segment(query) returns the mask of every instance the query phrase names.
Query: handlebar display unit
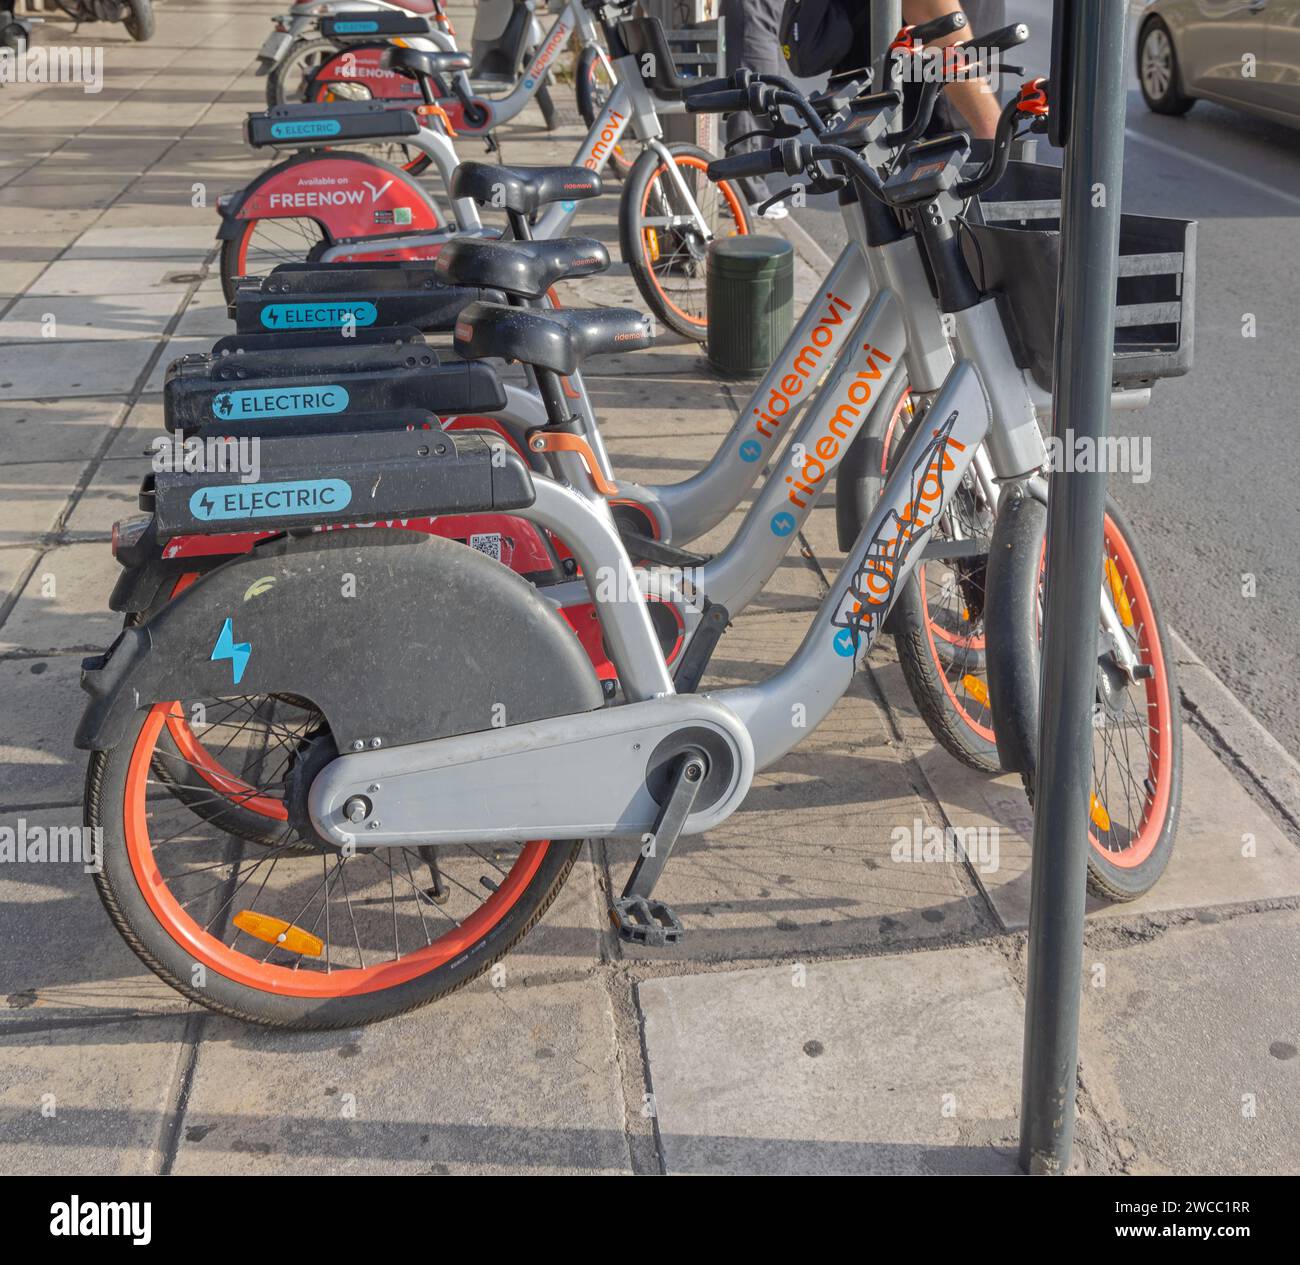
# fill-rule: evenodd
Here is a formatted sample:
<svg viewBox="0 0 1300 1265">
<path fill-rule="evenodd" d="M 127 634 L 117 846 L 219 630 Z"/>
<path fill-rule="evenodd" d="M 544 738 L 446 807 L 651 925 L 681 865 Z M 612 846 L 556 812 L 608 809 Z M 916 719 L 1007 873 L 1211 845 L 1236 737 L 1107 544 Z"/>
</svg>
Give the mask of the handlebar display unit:
<svg viewBox="0 0 1300 1265">
<path fill-rule="evenodd" d="M 928 201 L 957 183 L 963 166 L 969 157 L 970 141 L 964 133 L 956 133 L 929 141 L 911 144 L 905 151 L 899 168 L 884 183 L 884 194 L 893 205 L 910 206 Z"/>
</svg>

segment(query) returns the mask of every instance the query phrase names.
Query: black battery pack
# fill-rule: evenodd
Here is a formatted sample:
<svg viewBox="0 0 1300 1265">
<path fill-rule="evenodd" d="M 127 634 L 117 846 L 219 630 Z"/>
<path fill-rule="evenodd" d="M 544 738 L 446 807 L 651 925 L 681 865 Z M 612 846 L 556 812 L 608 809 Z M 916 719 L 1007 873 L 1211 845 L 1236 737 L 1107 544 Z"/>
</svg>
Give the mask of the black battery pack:
<svg viewBox="0 0 1300 1265">
<path fill-rule="evenodd" d="M 237 473 L 157 473 L 153 499 L 159 537 L 307 527 L 317 524 L 341 524 L 431 515 L 515 510 L 527 507 L 534 499 L 532 476 L 520 457 L 489 432 L 467 431 L 429 434 L 397 433 L 362 436 L 345 434 L 263 439 L 257 481 L 243 482 Z"/>
<path fill-rule="evenodd" d="M 257 351 L 225 356 L 187 355 L 170 364 L 164 382 L 164 424 L 170 432 L 268 436 L 286 428 L 301 432 L 353 430 L 352 418 L 362 415 L 420 412 L 437 415 L 494 413 L 505 406 L 505 391 L 495 370 L 486 364 L 451 360 L 443 363 L 429 346 L 339 346 Z"/>
<path fill-rule="evenodd" d="M 416 115 L 406 108 L 395 108 L 381 100 L 335 102 L 327 104 L 288 104 L 275 107 L 268 111 L 248 114 L 245 130 L 246 140 L 254 147 L 276 146 L 337 145 L 352 140 L 408 137 L 419 135 L 421 124 Z"/>
</svg>

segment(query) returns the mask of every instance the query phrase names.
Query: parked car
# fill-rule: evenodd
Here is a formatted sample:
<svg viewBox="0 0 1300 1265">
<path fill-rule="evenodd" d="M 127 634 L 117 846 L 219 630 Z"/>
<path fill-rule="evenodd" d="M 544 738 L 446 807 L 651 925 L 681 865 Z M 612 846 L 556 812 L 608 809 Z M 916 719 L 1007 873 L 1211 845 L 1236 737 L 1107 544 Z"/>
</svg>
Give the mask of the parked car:
<svg viewBox="0 0 1300 1265">
<path fill-rule="evenodd" d="M 1153 0 L 1139 19 L 1137 46 L 1137 69 L 1141 90 L 1148 106 L 1160 114 L 1183 114 L 1201 97 L 1293 126 L 1300 126 L 1300 0 Z"/>
</svg>

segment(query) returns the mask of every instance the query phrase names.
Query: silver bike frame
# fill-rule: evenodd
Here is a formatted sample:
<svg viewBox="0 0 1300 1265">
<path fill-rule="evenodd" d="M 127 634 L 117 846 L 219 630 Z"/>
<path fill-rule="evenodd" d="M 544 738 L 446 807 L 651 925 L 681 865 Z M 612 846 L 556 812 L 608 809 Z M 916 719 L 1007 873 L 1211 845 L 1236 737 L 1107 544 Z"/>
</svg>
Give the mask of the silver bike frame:
<svg viewBox="0 0 1300 1265">
<path fill-rule="evenodd" d="M 741 806 L 755 773 L 773 763 L 819 723 L 849 686 L 918 558 L 924 542 L 991 425 L 988 403 L 974 366 L 962 360 L 933 402 L 935 425 L 916 428 L 795 656 L 763 684 L 704 695 L 674 693 L 642 598 L 596 603 L 601 626 L 625 687 L 626 704 L 517 726 L 340 756 L 312 784 L 308 807 L 319 830 L 342 846 L 357 843 L 375 847 L 642 833 L 653 825 L 659 807 L 645 786 L 649 753 L 685 730 L 707 730 L 728 746 L 733 772 L 722 794 L 688 817 L 682 833 L 699 833 L 718 824 Z M 601 573 L 629 571 L 630 562 L 620 539 L 589 499 L 541 479 L 535 505 L 519 513 L 569 540 L 594 598 Z M 358 841 L 342 807 L 360 793 L 374 802 L 374 821 Z M 572 793 L 573 768 L 587 770 L 583 794 Z"/>
</svg>

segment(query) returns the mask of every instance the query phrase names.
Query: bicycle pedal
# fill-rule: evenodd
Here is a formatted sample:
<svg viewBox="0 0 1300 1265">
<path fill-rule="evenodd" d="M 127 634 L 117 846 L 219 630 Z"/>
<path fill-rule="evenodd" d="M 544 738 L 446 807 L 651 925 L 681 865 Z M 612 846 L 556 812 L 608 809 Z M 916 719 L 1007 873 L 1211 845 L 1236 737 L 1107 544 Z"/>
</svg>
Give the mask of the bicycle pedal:
<svg viewBox="0 0 1300 1265">
<path fill-rule="evenodd" d="M 671 907 L 661 901 L 635 896 L 618 899 L 610 909 L 610 918 L 621 939 L 626 942 L 653 947 L 662 947 L 679 943 L 685 935 L 685 928 Z"/>
</svg>

